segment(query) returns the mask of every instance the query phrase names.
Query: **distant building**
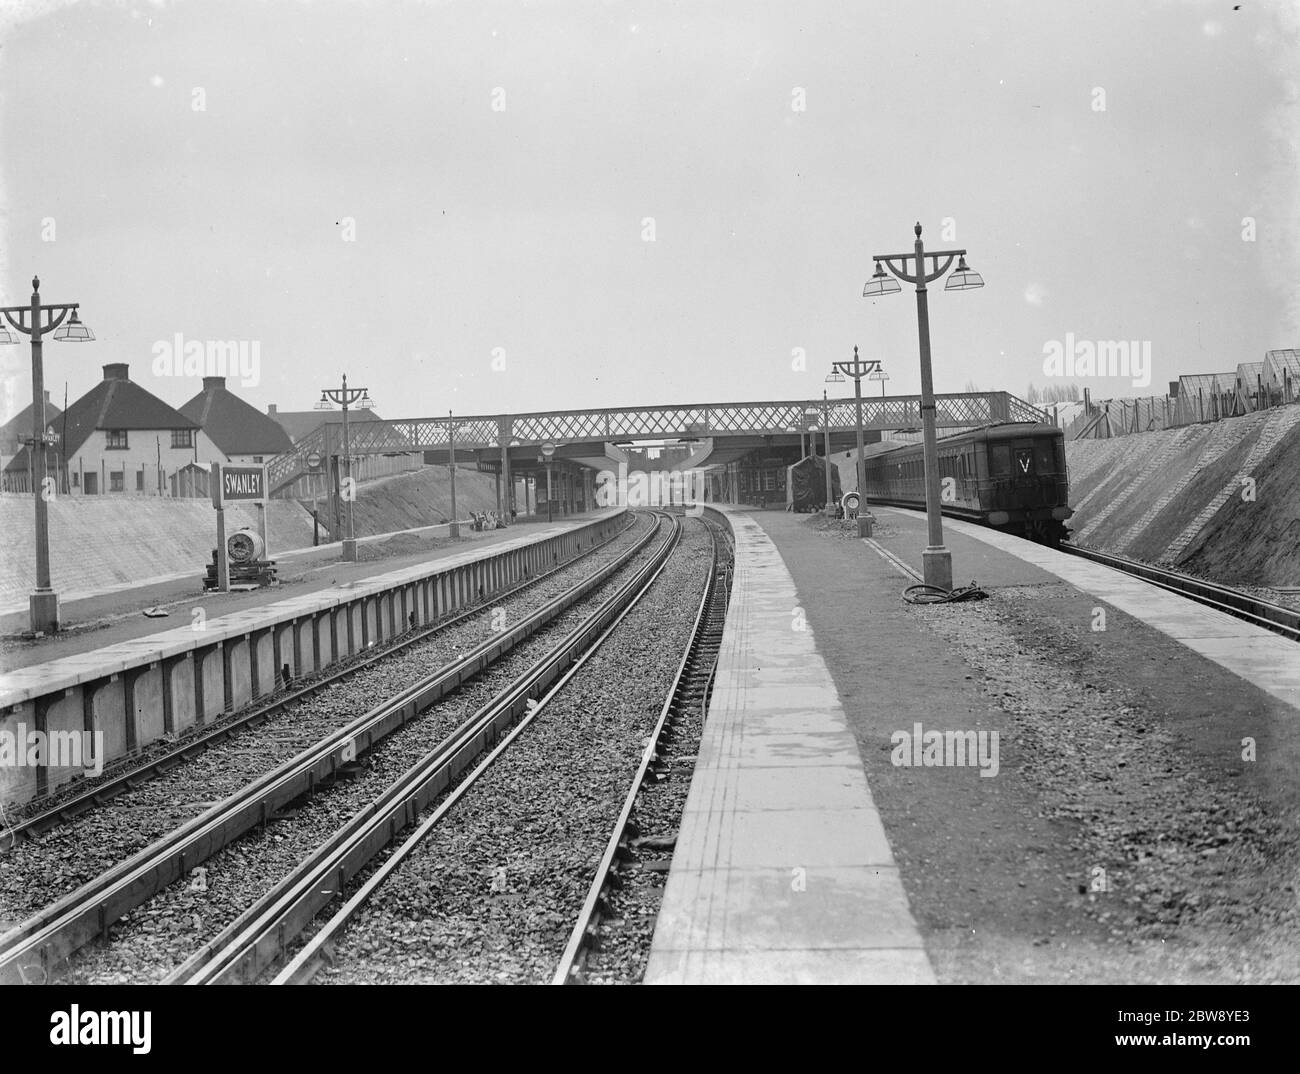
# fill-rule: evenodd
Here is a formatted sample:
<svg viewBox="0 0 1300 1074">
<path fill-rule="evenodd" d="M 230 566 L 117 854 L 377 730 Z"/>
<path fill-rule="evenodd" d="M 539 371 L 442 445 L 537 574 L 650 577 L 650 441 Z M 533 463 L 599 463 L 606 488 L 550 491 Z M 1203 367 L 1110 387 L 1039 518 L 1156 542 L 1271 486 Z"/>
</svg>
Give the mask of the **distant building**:
<svg viewBox="0 0 1300 1074">
<path fill-rule="evenodd" d="M 1236 375 L 1236 389 L 1238 405 L 1242 413 L 1248 413 L 1261 409 L 1267 405 L 1267 391 L 1264 384 L 1264 376 L 1265 362 L 1256 362 L 1238 363 Z"/>
<path fill-rule="evenodd" d="M 267 416 L 284 430 L 294 444 L 299 442 L 323 424 L 342 424 L 343 416 L 341 409 L 333 410 L 313 410 L 298 412 L 280 412 L 275 404 L 270 404 L 268 408 Z M 381 420 L 377 414 L 369 409 L 350 408 L 348 413 L 349 417 L 349 424 Z"/>
<path fill-rule="evenodd" d="M 1300 398 L 1300 349 L 1281 349 L 1266 352 L 1264 363 L 1264 383 L 1272 405 L 1278 405 L 1295 401 Z"/>
<path fill-rule="evenodd" d="M 103 365 L 103 380 L 75 402 L 52 424 L 59 442 L 47 452 L 49 474 L 59 473 L 59 489 L 65 494 L 142 493 L 152 495 L 166 494 L 168 475 L 190 463 L 202 464 L 222 456 L 198 424 L 129 379 L 127 363 Z M 30 472 L 28 449 L 25 445 L 5 467 L 6 488 L 16 490 Z"/>
<path fill-rule="evenodd" d="M 32 416 L 32 407 L 30 403 L 7 422 L 0 426 L 0 456 L 7 458 L 15 454 L 22 448 L 24 441 L 33 436 Z M 50 394 L 48 390 L 44 391 L 46 429 L 61 416 L 62 410 L 50 402 Z"/>
<path fill-rule="evenodd" d="M 241 464 L 261 464 L 292 448 L 292 440 L 284 428 L 272 418 L 238 397 L 225 387 L 226 378 L 221 376 L 203 377 L 203 390 L 180 408 L 180 413 L 197 424 L 221 454 L 217 461 Z"/>
</svg>

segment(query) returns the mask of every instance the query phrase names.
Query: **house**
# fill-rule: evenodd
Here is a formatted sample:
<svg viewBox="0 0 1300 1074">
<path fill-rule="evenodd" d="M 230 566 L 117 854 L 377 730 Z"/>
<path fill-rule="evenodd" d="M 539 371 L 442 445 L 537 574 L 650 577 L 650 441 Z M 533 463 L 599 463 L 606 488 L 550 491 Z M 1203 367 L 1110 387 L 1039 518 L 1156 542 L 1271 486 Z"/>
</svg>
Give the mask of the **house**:
<svg viewBox="0 0 1300 1074">
<path fill-rule="evenodd" d="M 69 407 L 54 426 L 58 441 L 49 451 L 49 470 L 53 474 L 57 463 L 60 489 L 66 494 L 141 493 L 153 495 L 165 494 L 169 474 L 191 463 L 202 463 L 222 456 L 198 424 L 129 379 L 127 362 L 103 365 L 103 380 Z M 26 475 L 30 469 L 26 445 L 5 468 L 6 475 Z"/>
<path fill-rule="evenodd" d="M 292 440 L 284 428 L 270 417 L 226 389 L 226 378 L 222 376 L 203 377 L 201 392 L 181 406 L 180 413 L 198 425 L 220 453 L 216 461 L 243 464 L 261 464 L 282 453 L 292 449 Z"/>
</svg>

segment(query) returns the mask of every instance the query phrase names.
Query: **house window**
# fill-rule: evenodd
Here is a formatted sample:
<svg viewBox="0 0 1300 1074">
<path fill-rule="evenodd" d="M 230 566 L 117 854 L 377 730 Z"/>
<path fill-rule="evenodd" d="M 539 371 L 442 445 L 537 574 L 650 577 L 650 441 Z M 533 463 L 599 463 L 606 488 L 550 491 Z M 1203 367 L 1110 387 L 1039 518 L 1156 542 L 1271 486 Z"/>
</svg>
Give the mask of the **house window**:
<svg viewBox="0 0 1300 1074">
<path fill-rule="evenodd" d="M 141 492 L 144 490 L 144 479 L 145 475 L 143 470 L 136 471 L 136 491 Z"/>
<path fill-rule="evenodd" d="M 79 472 L 71 472 L 71 483 L 73 487 L 80 487 L 80 476 Z"/>
<path fill-rule="evenodd" d="M 124 492 L 124 473 L 120 471 L 116 471 L 109 474 L 110 480 L 110 492 Z"/>
<path fill-rule="evenodd" d="M 128 448 L 128 435 L 126 430 L 106 430 L 106 448 L 113 450 L 124 450 Z"/>
<path fill-rule="evenodd" d="M 254 455 L 252 458 L 252 462 L 255 464 L 262 464 L 264 460 L 264 456 L 258 455 Z"/>
<path fill-rule="evenodd" d="M 173 429 L 171 432 L 171 444 L 172 448 L 191 448 L 194 446 L 193 433 L 193 429 Z"/>
</svg>

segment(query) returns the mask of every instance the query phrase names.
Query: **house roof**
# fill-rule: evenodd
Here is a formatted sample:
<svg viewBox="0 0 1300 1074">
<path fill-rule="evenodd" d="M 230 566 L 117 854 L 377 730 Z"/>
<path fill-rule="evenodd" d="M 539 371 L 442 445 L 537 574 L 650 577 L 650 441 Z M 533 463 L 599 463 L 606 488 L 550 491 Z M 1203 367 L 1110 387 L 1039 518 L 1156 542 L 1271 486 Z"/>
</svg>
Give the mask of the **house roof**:
<svg viewBox="0 0 1300 1074">
<path fill-rule="evenodd" d="M 342 410 L 324 411 L 311 410 L 302 412 L 285 412 L 276 410 L 267 415 L 273 420 L 278 423 L 295 443 L 303 439 L 322 424 L 342 424 Z M 357 409 L 349 408 L 349 422 L 380 421 L 379 416 L 370 409 Z"/>
<path fill-rule="evenodd" d="M 292 449 L 292 441 L 284 428 L 273 419 L 226 389 L 224 377 L 215 376 L 203 378 L 203 390 L 180 408 L 180 413 L 196 422 L 213 442 L 228 456 L 249 454 L 277 455 Z"/>
<path fill-rule="evenodd" d="M 59 449 L 63 458 L 67 459 L 76 453 L 96 430 L 149 430 L 198 429 L 198 424 L 129 379 L 127 363 L 116 363 L 103 366 L 104 378 L 85 394 L 71 404 L 55 429 L 61 439 Z M 5 469 L 27 469 L 27 449 L 24 445 Z"/>
</svg>

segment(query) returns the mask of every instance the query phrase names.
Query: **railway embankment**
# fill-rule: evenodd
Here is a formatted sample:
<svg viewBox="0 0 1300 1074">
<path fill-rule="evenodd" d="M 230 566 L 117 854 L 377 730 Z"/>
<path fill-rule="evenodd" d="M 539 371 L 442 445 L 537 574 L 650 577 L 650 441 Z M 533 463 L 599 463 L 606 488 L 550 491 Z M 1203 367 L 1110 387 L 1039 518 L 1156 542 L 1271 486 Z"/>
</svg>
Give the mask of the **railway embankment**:
<svg viewBox="0 0 1300 1074">
<path fill-rule="evenodd" d="M 1300 585 L 1300 403 L 1216 422 L 1105 439 L 1066 442 L 1070 470 L 1073 543 L 1144 561 L 1163 564 L 1223 583 L 1271 587 Z"/>
<path fill-rule="evenodd" d="M 199 578 L 215 544 L 215 512 L 207 499 L 177 499 L 123 494 L 56 498 L 49 504 L 52 582 L 62 594 L 92 592 L 188 572 Z M 428 467 L 418 471 L 359 485 L 354 511 L 358 538 L 441 523 L 450 516 L 449 476 L 444 467 Z M 34 509 L 30 494 L 0 494 L 0 537 L 6 553 L 0 559 L 0 606 L 25 606 L 35 576 Z M 275 499 L 267 510 L 271 556 L 313 545 L 311 503 Z M 492 476 L 462 469 L 457 476 L 457 509 L 462 516 L 496 506 Z M 257 525 L 253 507 L 231 507 L 227 520 L 229 530 Z"/>
</svg>

